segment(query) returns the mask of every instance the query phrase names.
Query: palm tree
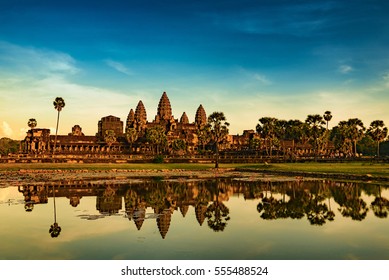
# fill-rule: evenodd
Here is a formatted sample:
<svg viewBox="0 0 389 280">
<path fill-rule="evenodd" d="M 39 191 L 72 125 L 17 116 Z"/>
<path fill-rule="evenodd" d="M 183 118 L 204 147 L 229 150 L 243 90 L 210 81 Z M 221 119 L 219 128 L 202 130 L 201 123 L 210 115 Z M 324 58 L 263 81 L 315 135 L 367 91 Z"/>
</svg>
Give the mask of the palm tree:
<svg viewBox="0 0 389 280">
<path fill-rule="evenodd" d="M 352 118 L 354 119 L 349 119 L 347 122 L 347 124 L 349 128 L 350 136 L 354 144 L 354 155 L 358 154 L 357 153 L 357 142 L 361 140 L 363 138 L 364 134 L 365 128 L 362 121 L 361 120 L 357 118 Z"/>
<path fill-rule="evenodd" d="M 323 121 L 323 117 L 317 114 L 315 115 L 308 115 L 306 121 L 305 120 L 306 123 L 309 127 L 309 131 L 308 133 L 313 144 L 314 149 L 315 161 L 317 157 L 317 152 L 319 147 L 321 135 L 322 137 L 324 133 L 324 129 L 322 126 L 326 123 Z"/>
<path fill-rule="evenodd" d="M 379 158 L 380 154 L 380 142 L 384 141 L 388 134 L 388 128 L 386 127 L 385 126 L 383 121 L 381 120 L 376 120 L 372 122 L 371 123 L 369 129 L 367 130 L 367 134 L 375 141 L 377 142 L 377 155 Z"/>
<path fill-rule="evenodd" d="M 58 128 L 59 122 L 59 118 L 61 110 L 65 107 L 65 103 L 63 98 L 61 97 L 56 97 L 56 98 L 53 103 L 54 107 L 58 112 L 57 118 L 56 131 L 54 146 L 53 153 L 55 152 L 57 140 Z"/>
<path fill-rule="evenodd" d="M 213 112 L 208 118 L 208 122 L 207 126 L 209 127 L 210 137 L 213 142 L 214 142 L 215 146 L 216 157 L 215 162 L 215 168 L 219 168 L 219 144 L 221 144 L 225 139 L 228 134 L 228 128 L 229 124 L 230 123 L 226 122 L 226 118 L 223 112 Z"/>
<path fill-rule="evenodd" d="M 32 129 L 31 130 L 35 128 L 37 126 L 37 122 L 36 119 L 32 118 L 30 118 L 28 122 L 28 126 Z"/>
<path fill-rule="evenodd" d="M 257 124 L 256 129 L 257 132 L 264 140 L 267 153 L 270 156 L 272 156 L 272 152 L 274 144 L 275 141 L 276 143 L 277 137 L 277 125 L 278 121 L 276 118 L 270 117 L 261 117 L 263 118 L 259 119 L 260 124 Z"/>
<path fill-rule="evenodd" d="M 324 115 L 323 116 L 323 117 L 326 122 L 326 126 L 328 132 L 328 124 L 330 120 L 331 122 L 332 116 L 330 111 L 325 111 Z"/>
</svg>

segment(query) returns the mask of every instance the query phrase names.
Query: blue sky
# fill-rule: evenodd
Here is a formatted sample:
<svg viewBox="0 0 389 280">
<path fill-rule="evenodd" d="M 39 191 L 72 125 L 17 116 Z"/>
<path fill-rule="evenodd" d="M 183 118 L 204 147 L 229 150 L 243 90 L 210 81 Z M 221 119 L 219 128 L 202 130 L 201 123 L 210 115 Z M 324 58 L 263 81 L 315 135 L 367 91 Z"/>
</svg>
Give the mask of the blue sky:
<svg viewBox="0 0 389 280">
<path fill-rule="evenodd" d="M 58 96 L 65 98 L 66 106 L 61 114 L 60 134 L 68 134 L 74 124 L 79 124 L 86 135 L 94 135 L 97 130 L 97 120 L 107 115 L 114 115 L 125 120 L 130 109 L 135 107 L 140 99 L 145 104 L 149 122 L 154 119 L 159 98 L 165 90 L 170 98 L 175 118 L 179 118 L 185 110 L 191 122 L 199 104 L 203 104 L 206 112 L 223 111 L 231 124 L 230 133 L 239 134 L 245 129 L 254 129 L 260 117 L 270 116 L 282 119 L 305 119 L 308 114 L 322 114 L 329 109 L 334 116 L 330 127 L 342 120 L 358 117 L 368 126 L 372 120 L 381 119 L 389 126 L 389 47 L 389 1 L 279 1 L 275 0 L 205 1 L 121 1 L 117 0 L 105 1 L 56 1 L 0 0 L 0 137 L 24 138 L 29 117 L 37 119 L 39 127 L 54 128 L 57 114 L 51 103 Z"/>
</svg>

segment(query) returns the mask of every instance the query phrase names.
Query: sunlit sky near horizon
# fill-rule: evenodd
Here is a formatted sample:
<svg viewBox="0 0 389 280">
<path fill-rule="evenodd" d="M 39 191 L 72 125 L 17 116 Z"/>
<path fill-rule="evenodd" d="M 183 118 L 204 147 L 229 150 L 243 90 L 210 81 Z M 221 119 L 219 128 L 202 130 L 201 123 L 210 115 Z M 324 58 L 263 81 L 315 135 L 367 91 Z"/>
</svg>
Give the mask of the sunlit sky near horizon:
<svg viewBox="0 0 389 280">
<path fill-rule="evenodd" d="M 295 1 L 269 0 L 157 1 L 151 0 L 67 1 L 0 0 L 0 136 L 21 139 L 26 135 L 28 118 L 36 118 L 39 128 L 55 128 L 57 114 L 52 104 L 55 97 L 62 96 L 67 104 L 61 113 L 59 134 L 67 134 L 75 124 L 80 125 L 87 136 L 97 133 L 97 121 L 106 115 L 113 115 L 125 120 L 130 109 L 135 107 L 140 99 L 144 102 L 149 122 L 154 119 L 160 97 L 165 90 L 168 94 L 175 118 L 180 118 L 184 111 L 193 123 L 196 109 L 202 103 L 208 115 L 215 111 L 223 111 L 230 123 L 230 134 L 240 134 L 246 129 L 254 129 L 260 117 L 270 116 L 282 119 L 306 119 L 307 114 L 322 114 L 328 109 L 333 115 L 330 127 L 350 118 L 360 118 L 367 128 L 372 120 L 381 119 L 389 126 L 389 1 Z"/>
</svg>

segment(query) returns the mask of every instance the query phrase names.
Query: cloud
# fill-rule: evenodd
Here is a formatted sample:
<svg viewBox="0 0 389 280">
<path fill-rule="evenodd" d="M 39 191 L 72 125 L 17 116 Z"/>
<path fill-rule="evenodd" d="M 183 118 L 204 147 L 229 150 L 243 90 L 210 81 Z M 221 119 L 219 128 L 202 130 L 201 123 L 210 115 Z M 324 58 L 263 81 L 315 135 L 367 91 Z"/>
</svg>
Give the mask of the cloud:
<svg viewBox="0 0 389 280">
<path fill-rule="evenodd" d="M 253 76 L 254 79 L 260 82 L 265 85 L 269 85 L 273 83 L 265 76 L 257 73 L 254 73 Z"/>
<path fill-rule="evenodd" d="M 0 40 L 0 61 L 2 65 L 0 69 L 4 67 L 7 71 L 12 70 L 30 74 L 34 76 L 54 74 L 68 74 L 72 75 L 78 73 L 79 70 L 76 66 L 75 60 L 69 55 L 65 53 L 43 49 L 37 49 L 33 47 L 24 47 L 5 42 Z"/>
<path fill-rule="evenodd" d="M 339 66 L 338 71 L 343 74 L 347 74 L 353 71 L 354 70 L 351 66 L 347 65 L 344 64 L 344 65 Z"/>
<path fill-rule="evenodd" d="M 249 84 L 252 81 L 259 82 L 263 85 L 272 85 L 273 83 L 267 76 L 261 73 L 246 69 L 247 68 L 242 67 L 238 67 L 237 70 L 239 74 L 243 75 L 243 77 L 249 81 Z"/>
<path fill-rule="evenodd" d="M 13 131 L 9 124 L 5 121 L 3 121 L 0 128 L 1 128 L 1 134 L 5 136 L 6 137 L 12 137 L 13 133 Z"/>
<path fill-rule="evenodd" d="M 118 62 L 108 59 L 104 61 L 106 62 L 106 64 L 117 71 L 129 76 L 130 76 L 134 75 L 133 71 L 129 69 L 125 66 L 122 63 Z"/>
</svg>

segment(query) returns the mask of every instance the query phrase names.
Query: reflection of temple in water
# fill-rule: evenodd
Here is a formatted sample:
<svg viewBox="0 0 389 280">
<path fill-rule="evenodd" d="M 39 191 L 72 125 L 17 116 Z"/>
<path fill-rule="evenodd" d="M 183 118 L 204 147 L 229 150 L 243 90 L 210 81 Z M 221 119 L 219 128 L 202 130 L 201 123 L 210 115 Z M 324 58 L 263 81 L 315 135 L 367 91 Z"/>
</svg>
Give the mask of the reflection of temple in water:
<svg viewBox="0 0 389 280">
<path fill-rule="evenodd" d="M 96 209 L 103 215 L 118 215 L 123 209 L 129 222 L 133 222 L 136 228 L 140 230 L 146 220 L 154 220 L 162 238 L 165 239 L 171 226 L 172 216 L 176 211 L 188 219 L 195 219 L 200 226 L 206 224 L 215 231 L 223 231 L 229 221 L 228 201 L 232 196 L 241 197 L 245 200 L 258 200 L 257 213 L 262 220 L 287 219 L 301 219 L 305 217 L 311 225 L 323 225 L 334 220 L 336 216 L 336 211 L 342 216 L 353 220 L 362 221 L 370 210 L 377 218 L 387 218 L 389 211 L 389 202 L 381 193 L 388 187 L 347 182 L 321 181 L 322 180 L 308 181 L 295 180 L 278 182 L 266 181 L 249 181 L 229 179 L 207 180 L 192 181 L 159 181 L 147 180 L 128 183 L 99 183 L 76 181 L 57 184 L 27 185 L 19 187 L 19 191 L 23 194 L 26 207 L 26 211 L 32 211 L 35 204 L 48 203 L 48 197 L 53 197 L 53 190 L 56 198 L 65 197 L 69 200 L 70 207 L 78 207 L 82 202 L 82 197 L 96 197 Z M 366 196 L 372 196 L 370 206 L 365 200 Z M 192 207 L 193 217 L 187 215 Z"/>
</svg>

